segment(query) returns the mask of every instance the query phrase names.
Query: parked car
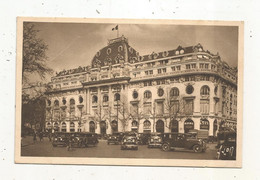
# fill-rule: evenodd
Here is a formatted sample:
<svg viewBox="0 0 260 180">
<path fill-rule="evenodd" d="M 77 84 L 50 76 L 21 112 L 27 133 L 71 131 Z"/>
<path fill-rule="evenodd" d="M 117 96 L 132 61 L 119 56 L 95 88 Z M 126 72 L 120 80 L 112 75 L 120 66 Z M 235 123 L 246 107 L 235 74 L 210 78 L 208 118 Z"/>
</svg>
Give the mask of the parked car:
<svg viewBox="0 0 260 180">
<path fill-rule="evenodd" d="M 162 138 L 161 134 L 155 133 L 156 134 L 151 134 L 149 139 L 148 140 L 148 148 L 155 147 L 161 147 L 162 145 Z"/>
<path fill-rule="evenodd" d="M 200 130 L 195 129 L 191 130 L 187 133 L 192 134 L 193 134 L 195 138 L 204 140 L 205 142 L 209 142 L 209 131 L 207 130 Z"/>
<path fill-rule="evenodd" d="M 130 149 L 138 150 L 138 146 L 137 137 L 133 136 L 124 136 L 122 142 L 121 146 L 121 150 Z"/>
<path fill-rule="evenodd" d="M 85 133 L 81 133 L 83 134 L 85 147 L 89 146 L 90 145 L 94 146 L 98 144 L 99 143 L 98 136 L 96 133 L 87 132 L 83 132 Z"/>
<path fill-rule="evenodd" d="M 206 142 L 205 142 L 201 139 L 197 139 L 192 136 L 190 135 L 192 134 L 174 133 L 170 133 L 165 137 L 164 137 L 162 145 L 162 150 L 165 151 L 169 151 L 172 149 L 177 148 L 181 148 L 193 150 L 195 152 L 204 152 L 206 149 Z"/>
<path fill-rule="evenodd" d="M 236 160 L 236 132 L 229 132 L 224 136 L 224 140 L 223 141 L 218 149 L 217 154 L 217 159 L 226 160 Z"/>
<path fill-rule="evenodd" d="M 68 138 L 68 137 L 67 133 L 63 132 L 57 132 L 53 134 L 52 137 L 52 144 L 54 147 L 59 146 L 67 146 Z"/>
<path fill-rule="evenodd" d="M 108 145 L 112 143 L 113 144 L 120 144 L 124 135 L 122 134 L 124 133 L 116 132 L 118 133 L 114 133 L 107 138 L 107 143 Z"/>
</svg>

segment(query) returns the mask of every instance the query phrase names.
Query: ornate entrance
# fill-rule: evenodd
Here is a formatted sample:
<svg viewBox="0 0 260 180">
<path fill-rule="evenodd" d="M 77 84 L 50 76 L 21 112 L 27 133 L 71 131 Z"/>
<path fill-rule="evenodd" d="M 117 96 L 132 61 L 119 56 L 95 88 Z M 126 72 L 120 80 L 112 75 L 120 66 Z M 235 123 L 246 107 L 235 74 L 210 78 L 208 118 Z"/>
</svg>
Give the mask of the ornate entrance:
<svg viewBox="0 0 260 180">
<path fill-rule="evenodd" d="M 105 121 L 101 121 L 100 124 L 100 134 L 102 135 L 106 134 L 106 122 Z"/>
<path fill-rule="evenodd" d="M 187 133 L 191 130 L 195 129 L 194 128 L 194 121 L 190 119 L 187 119 L 184 123 L 184 132 Z"/>
</svg>

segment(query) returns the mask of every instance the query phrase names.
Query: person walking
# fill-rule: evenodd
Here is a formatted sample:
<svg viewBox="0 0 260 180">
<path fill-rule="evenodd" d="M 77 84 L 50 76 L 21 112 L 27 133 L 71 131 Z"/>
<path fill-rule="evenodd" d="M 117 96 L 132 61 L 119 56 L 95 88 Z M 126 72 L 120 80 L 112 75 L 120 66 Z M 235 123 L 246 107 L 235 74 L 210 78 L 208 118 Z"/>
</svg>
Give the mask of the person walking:
<svg viewBox="0 0 260 180">
<path fill-rule="evenodd" d="M 34 145 L 37 140 L 36 136 L 36 132 L 34 130 L 33 137 L 33 143 Z"/>
<path fill-rule="evenodd" d="M 41 132 L 39 132 L 39 138 L 41 142 L 43 139 L 43 133 Z"/>
<path fill-rule="evenodd" d="M 72 136 L 70 134 L 67 141 L 67 149 L 68 151 L 72 150 Z"/>
</svg>

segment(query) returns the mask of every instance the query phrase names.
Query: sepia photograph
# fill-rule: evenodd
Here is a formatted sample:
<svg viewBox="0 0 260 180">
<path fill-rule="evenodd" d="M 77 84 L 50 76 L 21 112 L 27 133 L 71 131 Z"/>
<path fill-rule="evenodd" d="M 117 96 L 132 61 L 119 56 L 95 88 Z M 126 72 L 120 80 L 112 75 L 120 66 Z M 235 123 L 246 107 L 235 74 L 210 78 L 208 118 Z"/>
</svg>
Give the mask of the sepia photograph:
<svg viewBox="0 0 260 180">
<path fill-rule="evenodd" d="M 210 167 L 242 167 L 242 127 L 243 99 L 242 95 L 243 77 L 243 22 L 235 21 L 207 21 L 104 19 L 34 18 L 28 18 L 18 17 L 17 22 L 17 49 L 16 114 L 15 163 L 71 164 L 120 165 L 155 166 L 187 166 Z"/>
</svg>

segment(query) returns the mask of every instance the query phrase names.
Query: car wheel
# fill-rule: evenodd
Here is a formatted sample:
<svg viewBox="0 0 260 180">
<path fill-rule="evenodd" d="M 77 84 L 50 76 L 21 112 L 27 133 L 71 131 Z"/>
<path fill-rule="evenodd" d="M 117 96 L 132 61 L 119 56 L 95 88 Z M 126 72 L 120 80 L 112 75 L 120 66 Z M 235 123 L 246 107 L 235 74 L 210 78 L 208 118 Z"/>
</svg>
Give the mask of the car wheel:
<svg viewBox="0 0 260 180">
<path fill-rule="evenodd" d="M 170 148 L 169 144 L 163 144 L 162 146 L 162 150 L 165 151 L 169 151 L 170 149 Z"/>
<path fill-rule="evenodd" d="M 202 150 L 201 146 L 197 145 L 194 145 L 193 147 L 193 151 L 197 153 L 202 152 Z"/>
</svg>

